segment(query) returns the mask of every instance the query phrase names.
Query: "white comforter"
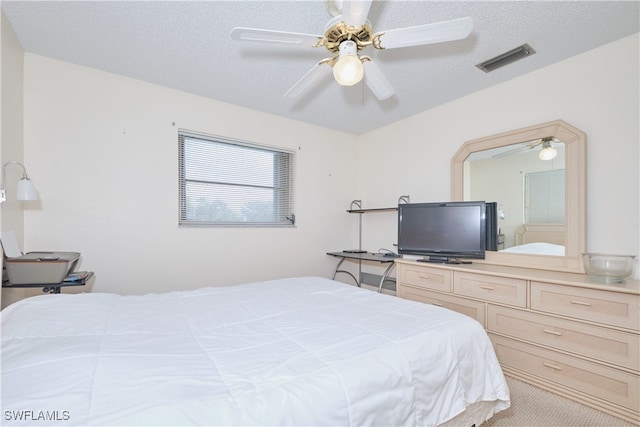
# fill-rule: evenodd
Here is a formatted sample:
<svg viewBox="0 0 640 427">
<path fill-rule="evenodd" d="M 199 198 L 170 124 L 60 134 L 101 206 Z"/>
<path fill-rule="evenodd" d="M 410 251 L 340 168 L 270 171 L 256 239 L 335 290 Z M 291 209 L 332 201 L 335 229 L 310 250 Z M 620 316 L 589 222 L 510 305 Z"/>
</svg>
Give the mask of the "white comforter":
<svg viewBox="0 0 640 427">
<path fill-rule="evenodd" d="M 496 412 L 509 406 L 509 391 L 491 345 L 482 327 L 475 320 L 448 310 L 380 294 L 320 278 L 304 278 L 140 296 L 120 296 L 112 294 L 42 295 L 13 304 L 2 312 L 2 425 L 318 425 L 436 425 L 453 417 L 475 401 L 495 401 Z"/>
</svg>

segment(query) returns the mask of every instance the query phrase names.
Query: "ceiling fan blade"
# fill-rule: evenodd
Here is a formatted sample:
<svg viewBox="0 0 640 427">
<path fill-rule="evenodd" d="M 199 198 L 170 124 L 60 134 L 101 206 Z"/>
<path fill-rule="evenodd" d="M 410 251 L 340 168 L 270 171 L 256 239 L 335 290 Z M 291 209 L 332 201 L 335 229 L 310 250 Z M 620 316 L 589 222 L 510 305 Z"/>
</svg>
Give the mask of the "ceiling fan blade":
<svg viewBox="0 0 640 427">
<path fill-rule="evenodd" d="M 365 24 L 371 6 L 372 0 L 343 0 L 342 15 L 343 22 L 349 26 L 360 26 Z"/>
<path fill-rule="evenodd" d="M 505 157 L 516 154 L 520 152 L 532 149 L 542 144 L 544 140 L 539 139 L 533 141 L 525 142 L 518 144 L 514 144 L 511 149 L 505 150 L 500 150 L 491 157 L 497 159 Z"/>
<path fill-rule="evenodd" d="M 326 65 L 328 64 L 326 59 L 319 62 L 312 68 L 297 82 L 284 94 L 284 98 L 296 98 L 311 88 L 319 80 L 325 75 L 331 71 L 331 67 Z"/>
<path fill-rule="evenodd" d="M 509 150 L 500 152 L 491 156 L 491 158 L 496 159 L 498 159 L 510 156 L 521 152 L 530 148 L 531 147 L 525 146 L 517 146 L 517 147 L 510 149 Z"/>
<path fill-rule="evenodd" d="M 471 17 L 466 17 L 453 20 L 434 23 L 385 31 L 380 33 L 380 48 L 385 49 L 389 49 L 431 44 L 462 39 L 466 38 L 470 33 L 473 27 L 473 22 Z"/>
<path fill-rule="evenodd" d="M 369 88 L 379 100 L 384 100 L 394 95 L 395 91 L 391 84 L 378 66 L 372 61 L 363 61 L 364 69 L 364 76 L 365 82 Z"/>
<path fill-rule="evenodd" d="M 323 36 L 299 33 L 249 28 L 241 27 L 237 27 L 232 30 L 231 35 L 232 39 L 242 41 L 250 41 L 272 43 L 291 44 L 289 45 L 316 46 L 323 38 Z"/>
</svg>

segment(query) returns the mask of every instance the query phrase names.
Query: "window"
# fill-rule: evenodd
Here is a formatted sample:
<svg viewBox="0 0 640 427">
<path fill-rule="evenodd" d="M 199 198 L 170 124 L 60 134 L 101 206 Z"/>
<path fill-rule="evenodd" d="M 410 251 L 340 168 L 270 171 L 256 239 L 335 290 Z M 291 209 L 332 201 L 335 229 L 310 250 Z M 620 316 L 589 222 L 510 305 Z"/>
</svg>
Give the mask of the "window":
<svg viewBox="0 0 640 427">
<path fill-rule="evenodd" d="M 179 136 L 179 161 L 180 225 L 235 226 L 293 226 L 295 218 L 292 212 L 292 174 L 293 152 L 271 148 L 220 138 L 187 133 L 180 131 Z"/>
</svg>

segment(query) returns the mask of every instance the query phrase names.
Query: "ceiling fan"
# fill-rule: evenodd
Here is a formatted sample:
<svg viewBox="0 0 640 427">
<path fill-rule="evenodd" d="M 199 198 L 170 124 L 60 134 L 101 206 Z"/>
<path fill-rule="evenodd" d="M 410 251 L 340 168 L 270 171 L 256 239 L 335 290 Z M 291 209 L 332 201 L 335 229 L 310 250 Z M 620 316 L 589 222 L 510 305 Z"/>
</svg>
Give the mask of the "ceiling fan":
<svg viewBox="0 0 640 427">
<path fill-rule="evenodd" d="M 537 147 L 541 147 L 539 154 L 539 158 L 542 160 L 551 160 L 557 156 L 557 150 L 553 147 L 552 143 L 560 143 L 561 141 L 554 137 L 550 136 L 536 140 L 521 144 L 514 148 L 500 152 L 492 156 L 492 158 L 497 159 L 516 154 L 520 152 L 533 149 Z"/>
<path fill-rule="evenodd" d="M 326 73 L 332 68 L 334 77 L 340 85 L 351 86 L 364 79 L 365 83 L 379 100 L 384 100 L 394 95 L 395 90 L 381 70 L 369 56 L 359 55 L 360 51 L 370 45 L 381 50 L 423 45 L 463 39 L 469 35 L 473 26 L 472 18 L 467 17 L 446 21 L 415 26 L 400 28 L 374 33 L 367 19 L 372 0 L 325 0 L 326 8 L 333 17 L 327 22 L 324 35 L 317 35 L 241 27 L 235 27 L 230 34 L 234 40 L 285 44 L 306 47 L 325 47 L 333 56 L 321 60 L 285 93 L 285 97 L 296 98 L 307 90 Z"/>
</svg>

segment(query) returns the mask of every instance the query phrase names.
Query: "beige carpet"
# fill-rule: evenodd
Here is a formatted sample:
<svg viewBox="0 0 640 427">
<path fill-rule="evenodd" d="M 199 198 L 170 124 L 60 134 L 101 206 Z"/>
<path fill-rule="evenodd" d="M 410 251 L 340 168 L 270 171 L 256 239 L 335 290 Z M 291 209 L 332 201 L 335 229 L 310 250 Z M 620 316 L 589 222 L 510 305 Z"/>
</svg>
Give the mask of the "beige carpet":
<svg viewBox="0 0 640 427">
<path fill-rule="evenodd" d="M 581 427 L 631 427 L 635 425 L 601 412 L 520 381 L 507 377 L 511 395 L 511 407 L 499 413 L 481 426 L 484 427 L 503 426 L 516 427 L 559 426 L 566 427 L 572 426 Z"/>
</svg>

